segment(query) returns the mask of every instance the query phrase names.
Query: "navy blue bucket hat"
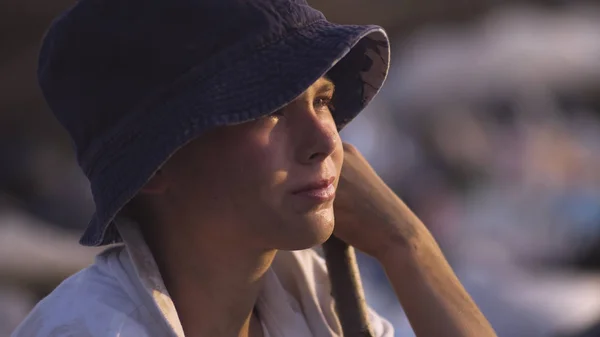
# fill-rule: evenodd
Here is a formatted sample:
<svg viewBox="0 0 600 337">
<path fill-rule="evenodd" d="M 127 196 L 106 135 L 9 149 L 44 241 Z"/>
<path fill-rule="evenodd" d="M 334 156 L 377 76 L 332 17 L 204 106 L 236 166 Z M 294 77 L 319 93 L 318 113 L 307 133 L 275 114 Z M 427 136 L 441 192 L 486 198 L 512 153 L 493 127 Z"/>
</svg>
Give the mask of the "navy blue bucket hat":
<svg viewBox="0 0 600 337">
<path fill-rule="evenodd" d="M 69 133 L 75 146 L 79 164 L 90 181 L 97 210 L 80 241 L 83 245 L 98 246 L 121 241 L 112 220 L 172 154 L 205 131 L 214 127 L 246 122 L 270 114 L 293 100 L 323 75 L 328 75 L 336 85 L 336 109 L 334 115 L 339 130 L 360 112 L 381 88 L 387 74 L 389 59 L 389 43 L 385 32 L 378 26 L 339 25 L 328 22 L 320 12 L 312 8 L 302 0 L 81 0 L 55 20 L 44 38 L 39 61 L 38 78 L 49 107 Z"/>
</svg>

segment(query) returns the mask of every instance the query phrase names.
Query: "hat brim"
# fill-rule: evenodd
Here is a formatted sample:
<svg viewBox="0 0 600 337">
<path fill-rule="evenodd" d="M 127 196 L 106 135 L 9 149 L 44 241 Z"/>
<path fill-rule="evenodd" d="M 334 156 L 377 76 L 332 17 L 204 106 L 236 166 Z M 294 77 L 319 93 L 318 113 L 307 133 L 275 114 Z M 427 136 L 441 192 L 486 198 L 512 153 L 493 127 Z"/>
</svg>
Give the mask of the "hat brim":
<svg viewBox="0 0 600 337">
<path fill-rule="evenodd" d="M 339 25 L 323 20 L 288 33 L 283 37 L 260 48 L 251 54 L 241 57 L 234 50 L 211 63 L 192 70 L 136 112 L 135 116 L 124 122 L 113 131 L 110 143 L 103 144 L 111 149 L 111 157 L 102 161 L 106 165 L 94 169 L 94 177 L 90 179 L 97 209 L 79 242 L 84 246 L 100 246 L 121 241 L 113 222 L 116 215 L 138 192 L 150 178 L 176 151 L 207 130 L 219 126 L 242 123 L 263 117 L 291 102 L 321 77 L 330 72 L 336 85 L 336 110 L 334 116 L 339 130 L 348 123 L 367 105 L 380 89 L 388 73 L 390 55 L 388 38 L 384 30 L 377 26 Z"/>
</svg>

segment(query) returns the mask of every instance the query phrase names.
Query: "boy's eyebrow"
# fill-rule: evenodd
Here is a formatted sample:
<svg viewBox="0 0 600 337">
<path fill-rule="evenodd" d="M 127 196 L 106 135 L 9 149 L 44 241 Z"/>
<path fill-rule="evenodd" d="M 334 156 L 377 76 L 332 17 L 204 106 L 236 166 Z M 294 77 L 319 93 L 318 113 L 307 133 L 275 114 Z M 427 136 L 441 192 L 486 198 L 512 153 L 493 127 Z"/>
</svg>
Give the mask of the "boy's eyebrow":
<svg viewBox="0 0 600 337">
<path fill-rule="evenodd" d="M 335 90 L 335 86 L 333 82 L 329 81 L 323 81 L 323 83 L 319 84 L 317 91 L 317 92 L 321 93 L 326 92 L 333 91 Z"/>
</svg>

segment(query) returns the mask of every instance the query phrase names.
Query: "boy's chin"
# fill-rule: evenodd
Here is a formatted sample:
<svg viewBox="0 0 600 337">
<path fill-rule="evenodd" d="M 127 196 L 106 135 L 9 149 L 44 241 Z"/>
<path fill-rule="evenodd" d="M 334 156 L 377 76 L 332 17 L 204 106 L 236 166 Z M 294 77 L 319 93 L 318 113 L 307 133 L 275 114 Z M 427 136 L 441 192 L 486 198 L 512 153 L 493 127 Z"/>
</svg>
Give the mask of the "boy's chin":
<svg viewBox="0 0 600 337">
<path fill-rule="evenodd" d="M 308 223 L 292 232 L 290 234 L 285 240 L 285 242 L 281 242 L 280 249 L 285 250 L 299 250 L 308 249 L 322 244 L 333 234 L 333 222 L 329 223 Z"/>
</svg>

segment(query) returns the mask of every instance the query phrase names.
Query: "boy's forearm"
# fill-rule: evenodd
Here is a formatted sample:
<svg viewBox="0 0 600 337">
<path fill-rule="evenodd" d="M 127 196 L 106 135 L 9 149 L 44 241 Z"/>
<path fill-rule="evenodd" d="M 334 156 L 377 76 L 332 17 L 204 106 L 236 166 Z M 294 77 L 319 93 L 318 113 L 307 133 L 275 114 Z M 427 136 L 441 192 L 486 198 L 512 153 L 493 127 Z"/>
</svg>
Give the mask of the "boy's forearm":
<svg viewBox="0 0 600 337">
<path fill-rule="evenodd" d="M 407 244 L 399 244 L 397 249 L 390 251 L 382 262 L 383 266 L 416 335 L 420 337 L 489 337 L 497 336 L 491 326 L 464 288 L 451 268 L 429 232 L 425 228 L 424 233 Z"/>
</svg>

